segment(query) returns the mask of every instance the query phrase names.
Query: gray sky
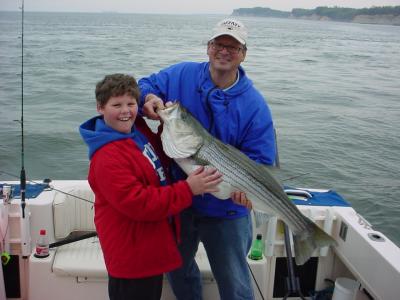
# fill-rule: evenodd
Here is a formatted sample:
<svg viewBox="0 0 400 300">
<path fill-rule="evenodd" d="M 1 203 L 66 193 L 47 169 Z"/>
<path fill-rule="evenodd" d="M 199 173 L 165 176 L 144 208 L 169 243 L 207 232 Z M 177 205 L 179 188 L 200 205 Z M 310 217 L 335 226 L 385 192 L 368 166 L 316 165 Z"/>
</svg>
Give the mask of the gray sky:
<svg viewBox="0 0 400 300">
<path fill-rule="evenodd" d="M 25 0 L 25 11 L 57 11 L 80 12 L 101 12 L 108 11 L 124 13 L 157 13 L 180 14 L 201 14 L 205 13 L 214 14 L 230 14 L 235 8 L 256 7 L 268 7 L 273 9 L 289 11 L 293 8 L 314 8 L 318 6 L 334 6 L 360 8 L 375 6 L 391 6 L 400 5 L 400 0 L 322 0 L 318 1 L 310 0 L 273 0 L 269 1 L 247 0 Z M 0 0 L 0 10 L 17 10 L 22 0 Z"/>
</svg>

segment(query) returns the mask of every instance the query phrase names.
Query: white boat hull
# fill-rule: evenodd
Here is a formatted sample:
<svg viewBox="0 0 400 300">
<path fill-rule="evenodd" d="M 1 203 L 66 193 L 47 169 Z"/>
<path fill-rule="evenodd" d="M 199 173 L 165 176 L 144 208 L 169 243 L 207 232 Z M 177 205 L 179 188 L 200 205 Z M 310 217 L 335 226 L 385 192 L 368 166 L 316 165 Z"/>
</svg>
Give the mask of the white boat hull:
<svg viewBox="0 0 400 300">
<path fill-rule="evenodd" d="M 312 290 L 322 290 L 327 287 L 326 279 L 334 280 L 339 277 L 346 277 L 356 280 L 361 285 L 355 299 L 368 299 L 367 293 L 375 299 L 396 300 L 400 294 L 400 249 L 381 233 L 373 230 L 369 224 L 350 207 L 309 206 L 299 205 L 301 211 L 334 237 L 338 243 L 338 247 L 322 249 L 315 253 L 312 261 L 303 269 L 296 269 L 302 286 L 309 285 Z M 9 241 L 12 258 L 20 261 L 16 265 L 19 269 L 19 295 L 9 299 L 27 299 L 32 300 L 55 299 L 59 300 L 108 299 L 107 288 L 107 275 L 101 250 L 96 237 L 51 249 L 49 258 L 37 258 L 32 255 L 25 259 L 21 255 L 20 199 L 12 199 L 8 211 Z M 52 189 L 45 190 L 36 198 L 26 200 L 30 211 L 30 234 L 32 250 L 40 229 L 46 229 L 49 234 L 50 243 L 58 241 L 76 231 L 94 231 L 92 203 L 73 197 L 76 196 L 93 202 L 94 198 L 87 181 L 55 181 L 51 183 Z M 265 299 L 283 299 L 284 293 L 283 285 L 285 269 L 283 265 L 285 258 L 282 224 L 280 220 L 273 218 L 254 230 L 254 235 L 261 233 L 265 239 L 265 250 L 263 259 L 258 261 L 247 259 L 260 289 L 254 284 L 255 299 L 262 299 L 260 291 Z M 212 274 L 204 249 L 200 246 L 196 259 L 202 274 L 204 299 L 219 299 L 217 286 Z M 166 280 L 164 280 L 162 300 L 175 299 Z M 4 212 L 6 207 L 2 204 L 2 231 L 6 223 Z M 314 278 L 308 284 L 305 278 Z M 0 284 L 0 300 L 2 290 Z"/>
</svg>

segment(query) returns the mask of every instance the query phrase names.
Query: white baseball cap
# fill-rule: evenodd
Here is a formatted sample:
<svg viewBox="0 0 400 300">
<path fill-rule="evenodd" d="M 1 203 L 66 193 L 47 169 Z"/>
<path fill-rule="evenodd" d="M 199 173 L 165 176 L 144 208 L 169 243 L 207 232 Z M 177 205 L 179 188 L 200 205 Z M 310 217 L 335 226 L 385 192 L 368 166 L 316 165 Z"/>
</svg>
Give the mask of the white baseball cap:
<svg viewBox="0 0 400 300">
<path fill-rule="evenodd" d="M 248 36 L 247 30 L 243 23 L 239 21 L 234 19 L 229 18 L 221 21 L 217 23 L 216 27 L 214 27 L 212 37 L 208 40 L 211 40 L 223 35 L 228 35 L 234 38 L 238 41 L 243 45 L 246 45 L 246 40 Z"/>
</svg>

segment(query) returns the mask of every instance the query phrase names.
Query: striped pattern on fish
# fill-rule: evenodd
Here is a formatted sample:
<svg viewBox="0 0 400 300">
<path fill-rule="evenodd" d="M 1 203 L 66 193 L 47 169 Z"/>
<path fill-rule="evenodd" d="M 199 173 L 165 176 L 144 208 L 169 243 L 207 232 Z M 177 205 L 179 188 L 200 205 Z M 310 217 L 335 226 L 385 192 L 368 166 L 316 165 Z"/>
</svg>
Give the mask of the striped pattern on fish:
<svg viewBox="0 0 400 300">
<path fill-rule="evenodd" d="M 223 174 L 223 183 L 219 185 L 220 192 L 213 194 L 220 199 L 227 199 L 233 191 L 243 191 L 252 202 L 254 209 L 272 215 L 276 215 L 286 223 L 293 233 L 296 264 L 302 265 L 310 258 L 315 249 L 334 244 L 334 240 L 313 222 L 301 213 L 287 196 L 282 187 L 271 174 L 267 166 L 258 163 L 250 159 L 244 154 L 230 145 L 225 144 L 208 133 L 194 117 L 177 102 L 173 106 L 157 111 L 164 124 L 163 132 L 161 137 L 165 153 L 176 161 L 186 173 L 189 173 L 200 165 L 213 167 Z"/>
<path fill-rule="evenodd" d="M 242 158 L 247 158 L 245 155 L 229 145 L 224 144 L 215 138 L 214 140 L 207 144 L 203 144 L 194 156 L 195 160 L 203 161 L 220 171 L 223 175 L 223 180 L 231 186 L 229 193 L 226 198 L 230 197 L 231 192 L 239 190 L 245 192 L 248 198 L 252 200 L 254 208 L 259 211 L 268 212 L 274 215 L 279 215 L 282 220 L 291 228 L 294 234 L 298 234 L 307 229 L 309 222 L 303 215 L 298 213 L 297 207 L 290 201 L 274 201 L 275 198 L 280 198 L 286 200 L 287 196 L 281 187 L 272 191 L 266 187 L 272 186 L 280 186 L 278 182 L 270 175 L 266 169 L 252 160 Z M 275 185 L 269 183 L 275 181 Z"/>
</svg>

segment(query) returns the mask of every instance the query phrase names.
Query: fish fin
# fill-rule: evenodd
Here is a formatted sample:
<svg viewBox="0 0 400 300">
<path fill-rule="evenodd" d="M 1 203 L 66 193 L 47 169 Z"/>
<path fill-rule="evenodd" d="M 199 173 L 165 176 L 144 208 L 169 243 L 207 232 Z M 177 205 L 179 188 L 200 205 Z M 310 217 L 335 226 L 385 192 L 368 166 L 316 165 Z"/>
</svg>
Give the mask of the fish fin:
<svg viewBox="0 0 400 300">
<path fill-rule="evenodd" d="M 306 233 L 302 234 L 294 235 L 293 237 L 295 256 L 295 260 L 297 265 L 303 265 L 312 255 L 315 250 L 322 247 L 333 245 L 337 245 L 337 242 L 328 234 L 314 223 L 310 221 L 311 230 L 312 234 L 310 235 Z"/>
<path fill-rule="evenodd" d="M 188 175 L 203 165 L 197 163 L 196 161 L 189 157 L 190 158 L 176 158 L 174 159 L 175 161 L 184 172 Z"/>
<path fill-rule="evenodd" d="M 199 165 L 204 166 L 208 166 L 209 164 L 209 162 L 200 158 L 197 157 L 196 159 L 196 163 Z"/>
<path fill-rule="evenodd" d="M 265 223 L 267 223 L 271 217 L 275 216 L 261 211 L 253 209 L 255 224 L 257 228 L 264 224 Z"/>
</svg>

